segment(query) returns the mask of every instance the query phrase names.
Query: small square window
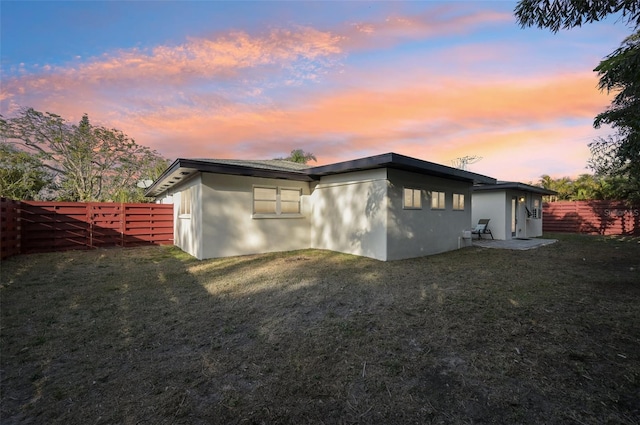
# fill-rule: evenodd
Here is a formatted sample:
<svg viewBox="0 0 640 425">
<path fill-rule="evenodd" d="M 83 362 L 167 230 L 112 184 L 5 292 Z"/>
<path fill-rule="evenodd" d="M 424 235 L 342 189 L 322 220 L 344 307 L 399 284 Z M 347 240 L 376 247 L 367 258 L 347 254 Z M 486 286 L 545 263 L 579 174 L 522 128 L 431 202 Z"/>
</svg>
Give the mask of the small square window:
<svg viewBox="0 0 640 425">
<path fill-rule="evenodd" d="M 454 193 L 453 196 L 453 210 L 463 210 L 465 209 L 464 200 L 464 194 L 460 194 Z"/>
<path fill-rule="evenodd" d="M 432 191 L 431 194 L 431 209 L 445 209 L 445 193 L 443 192 Z"/>
<path fill-rule="evenodd" d="M 403 208 L 408 209 L 422 209 L 421 200 L 421 190 L 418 189 L 404 188 L 403 193 Z"/>
</svg>

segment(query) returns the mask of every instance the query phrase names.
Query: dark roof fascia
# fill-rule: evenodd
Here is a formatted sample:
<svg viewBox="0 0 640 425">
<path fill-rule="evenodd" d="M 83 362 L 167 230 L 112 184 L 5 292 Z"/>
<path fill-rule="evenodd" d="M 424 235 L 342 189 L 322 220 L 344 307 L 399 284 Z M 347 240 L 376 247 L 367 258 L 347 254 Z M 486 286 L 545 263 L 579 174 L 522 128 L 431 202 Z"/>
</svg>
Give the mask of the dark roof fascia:
<svg viewBox="0 0 640 425">
<path fill-rule="evenodd" d="M 207 161 L 179 158 L 173 162 L 151 186 L 145 191 L 145 196 L 158 196 L 179 182 L 172 183 L 169 187 L 159 190 L 166 180 L 173 175 L 180 169 L 188 169 L 199 172 L 206 172 L 222 174 L 280 179 L 285 179 L 299 181 L 311 181 L 314 179 L 305 173 L 306 170 L 296 171 L 289 171 L 265 169 L 229 164 L 224 164 Z"/>
<path fill-rule="evenodd" d="M 496 183 L 496 179 L 486 176 L 430 162 L 393 153 L 388 153 L 380 155 L 316 167 L 302 171 L 318 178 L 324 176 L 335 174 L 382 168 L 390 168 L 457 180 L 477 183 L 492 184 Z"/>
<path fill-rule="evenodd" d="M 304 169 L 299 171 L 290 171 L 256 168 L 249 166 L 217 163 L 209 161 L 187 160 L 181 160 L 181 167 L 186 168 L 194 168 L 201 172 L 205 172 L 245 176 L 295 180 L 300 181 L 309 181 L 314 180 L 306 174 Z"/>
<path fill-rule="evenodd" d="M 188 159 L 180 158 L 174 161 L 152 185 L 145 191 L 145 196 L 158 196 L 181 182 L 180 176 L 193 171 L 244 176 L 294 180 L 307 182 L 319 180 L 323 176 L 366 170 L 384 168 L 390 168 L 414 172 L 421 174 L 481 184 L 495 184 L 497 180 L 490 177 L 430 162 L 393 153 L 387 153 L 380 155 L 293 171 L 278 170 L 223 163 L 207 160 Z"/>
<path fill-rule="evenodd" d="M 472 191 L 489 191 L 512 190 L 517 190 L 530 192 L 537 193 L 543 195 L 557 195 L 557 192 L 552 190 L 517 182 L 501 182 L 501 183 L 481 185 L 474 186 Z"/>
<path fill-rule="evenodd" d="M 166 179 L 180 168 L 180 163 L 181 159 L 177 159 L 155 180 L 149 188 L 147 188 L 144 194 L 147 197 L 156 197 L 161 193 L 165 190 L 157 191 L 160 186 Z"/>
</svg>

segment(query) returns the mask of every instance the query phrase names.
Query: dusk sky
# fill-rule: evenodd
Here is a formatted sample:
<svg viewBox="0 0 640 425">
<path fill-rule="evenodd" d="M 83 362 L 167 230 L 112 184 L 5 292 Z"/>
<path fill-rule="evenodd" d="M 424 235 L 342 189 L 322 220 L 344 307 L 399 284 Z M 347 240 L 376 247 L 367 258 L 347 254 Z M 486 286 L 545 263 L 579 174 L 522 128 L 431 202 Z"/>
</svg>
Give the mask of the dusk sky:
<svg viewBox="0 0 640 425">
<path fill-rule="evenodd" d="M 93 123 L 122 130 L 140 144 L 151 147 L 168 158 L 210 158 L 265 159 L 285 156 L 295 147 L 316 154 L 318 165 L 391 152 L 448 165 L 456 158 L 474 154 L 484 158 L 468 170 L 504 180 L 537 181 L 541 175 L 572 176 L 587 172 L 588 142 L 610 133 L 610 129 L 593 130 L 593 117 L 606 108 L 612 96 L 597 90 L 598 77 L 592 69 L 632 31 L 616 18 L 555 34 L 547 30 L 519 27 L 513 14 L 516 1 L 438 2 L 155 2 L 151 1 L 105 2 L 11 2 L 1 1 L 1 69 L 0 114 L 11 118 L 23 106 L 56 113 L 75 124 L 85 112 Z"/>
</svg>

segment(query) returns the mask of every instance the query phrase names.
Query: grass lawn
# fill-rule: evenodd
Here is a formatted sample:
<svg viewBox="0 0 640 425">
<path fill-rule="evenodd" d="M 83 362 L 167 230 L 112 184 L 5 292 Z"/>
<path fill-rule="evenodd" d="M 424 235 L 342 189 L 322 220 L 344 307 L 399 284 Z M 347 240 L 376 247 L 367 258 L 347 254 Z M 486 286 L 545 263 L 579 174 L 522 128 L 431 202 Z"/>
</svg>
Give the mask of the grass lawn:
<svg viewBox="0 0 640 425">
<path fill-rule="evenodd" d="M 640 424 L 640 239 L 545 234 L 561 241 L 529 252 L 470 248 L 440 255 L 385 263 L 353 256 L 315 250 L 198 261 L 170 246 L 43 254 L 15 257 L 2 261 L 0 285 L 1 307 L 0 360 L 1 393 L 0 422 L 6 424 L 483 424 Z"/>
</svg>

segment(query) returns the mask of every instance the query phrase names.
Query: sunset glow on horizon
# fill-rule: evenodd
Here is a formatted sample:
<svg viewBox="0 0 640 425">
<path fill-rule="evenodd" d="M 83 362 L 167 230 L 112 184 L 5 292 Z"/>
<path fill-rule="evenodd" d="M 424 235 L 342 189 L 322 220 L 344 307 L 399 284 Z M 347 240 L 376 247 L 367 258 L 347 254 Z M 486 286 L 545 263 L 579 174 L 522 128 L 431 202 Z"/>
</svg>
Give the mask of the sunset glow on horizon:
<svg viewBox="0 0 640 425">
<path fill-rule="evenodd" d="M 55 113 L 74 123 L 86 113 L 93 123 L 122 130 L 140 144 L 155 149 L 168 158 L 214 158 L 265 159 L 281 157 L 298 148 L 315 154 L 320 165 L 391 152 L 448 165 L 456 158 L 474 155 L 483 157 L 468 170 L 503 180 L 535 182 L 544 174 L 573 177 L 588 172 L 589 142 L 611 130 L 592 128 L 593 118 L 609 105 L 612 95 L 598 91 L 598 76 L 592 71 L 605 56 L 617 48 L 629 30 L 615 18 L 557 34 L 536 28 L 520 29 L 513 14 L 514 2 L 8 2 L 1 3 L 1 62 L 0 115 L 12 117 L 24 106 Z"/>
</svg>

